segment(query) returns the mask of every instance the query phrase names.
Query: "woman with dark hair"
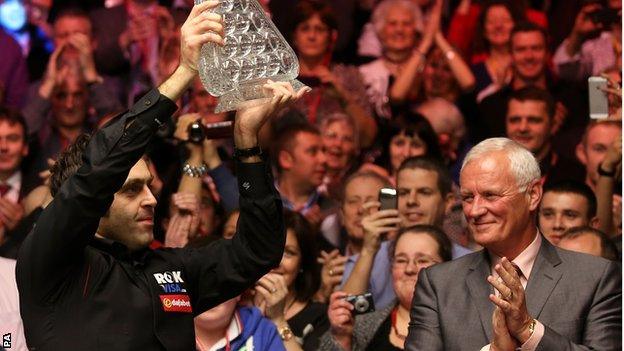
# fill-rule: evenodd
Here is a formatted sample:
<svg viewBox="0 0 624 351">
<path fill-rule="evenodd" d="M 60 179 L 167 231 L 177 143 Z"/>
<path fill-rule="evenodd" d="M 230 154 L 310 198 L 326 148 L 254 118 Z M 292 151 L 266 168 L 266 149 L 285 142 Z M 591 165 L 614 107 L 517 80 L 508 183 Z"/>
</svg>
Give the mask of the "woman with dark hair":
<svg viewBox="0 0 624 351">
<path fill-rule="evenodd" d="M 516 9 L 509 1 L 497 0 L 486 3 L 479 17 L 475 39 L 473 43 L 472 69 L 476 79 L 476 94 L 493 85 L 490 93 L 505 85 L 510 81 L 512 76 L 511 63 L 511 55 L 509 49 L 510 34 L 515 24 L 521 22 L 524 18 L 523 14 Z"/>
<path fill-rule="evenodd" d="M 361 170 L 371 170 L 385 177 L 393 184 L 396 177 L 397 171 L 402 162 L 409 157 L 427 155 L 442 160 L 442 154 L 438 142 L 438 138 L 431 125 L 425 117 L 418 113 L 408 111 L 404 111 L 390 121 L 384 128 L 380 137 L 382 149 L 374 164 L 366 164 L 362 166 Z"/>
<path fill-rule="evenodd" d="M 298 344 L 299 348 L 291 342 L 286 344 L 289 351 L 298 349 L 315 350 L 318 344 L 318 337 L 324 333 L 328 327 L 326 311 L 326 305 L 311 301 L 320 286 L 320 268 L 316 261 L 318 256 L 317 245 L 318 237 L 313 228 L 301 214 L 286 210 L 284 215 L 287 234 L 283 257 L 279 266 L 264 276 L 257 282 L 254 293 L 254 305 L 260 309 L 266 317 L 274 322 L 280 334 L 285 341 L 293 340 Z"/>
<path fill-rule="evenodd" d="M 409 324 L 411 303 L 419 273 L 423 269 L 451 259 L 451 243 L 444 233 L 436 227 L 428 225 L 416 225 L 400 230 L 392 243 L 388 246 L 393 287 L 398 301 L 383 309 L 354 317 L 352 304 L 344 300 L 346 293 L 339 291 L 332 294 L 328 311 L 331 328 L 321 338 L 319 350 L 403 350 Z"/>
<path fill-rule="evenodd" d="M 331 7 L 323 2 L 304 0 L 299 2 L 294 13 L 294 27 L 290 37 L 299 59 L 299 79 L 313 90 L 295 104 L 296 109 L 303 113 L 311 123 L 316 124 L 332 113 L 340 112 L 348 115 L 356 122 L 362 146 L 366 147 L 371 145 L 374 140 L 377 128 L 367 96 L 364 84 L 356 67 L 335 64 L 331 63 L 333 48 L 338 36 L 337 21 Z"/>
</svg>

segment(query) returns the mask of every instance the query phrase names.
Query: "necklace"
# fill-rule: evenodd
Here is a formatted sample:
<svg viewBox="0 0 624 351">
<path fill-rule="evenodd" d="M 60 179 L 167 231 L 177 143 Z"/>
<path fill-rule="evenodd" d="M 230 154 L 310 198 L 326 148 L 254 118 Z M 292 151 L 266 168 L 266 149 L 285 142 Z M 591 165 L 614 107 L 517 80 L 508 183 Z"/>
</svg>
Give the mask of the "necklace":
<svg viewBox="0 0 624 351">
<path fill-rule="evenodd" d="M 398 338 L 404 341 L 406 340 L 407 335 L 401 334 L 399 332 L 396 325 L 397 315 L 398 310 L 398 306 L 394 308 L 391 313 L 391 320 L 392 328 L 394 332 Z"/>
</svg>

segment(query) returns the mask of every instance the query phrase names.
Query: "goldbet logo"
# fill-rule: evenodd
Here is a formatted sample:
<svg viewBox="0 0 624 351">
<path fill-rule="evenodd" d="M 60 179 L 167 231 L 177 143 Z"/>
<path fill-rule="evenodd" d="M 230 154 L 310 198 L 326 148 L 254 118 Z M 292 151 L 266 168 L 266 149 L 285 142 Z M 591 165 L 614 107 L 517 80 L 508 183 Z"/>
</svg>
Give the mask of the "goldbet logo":
<svg viewBox="0 0 624 351">
<path fill-rule="evenodd" d="M 192 308 L 189 297 L 188 295 L 159 295 L 165 312 L 183 312 L 190 313 L 192 312 Z"/>
</svg>

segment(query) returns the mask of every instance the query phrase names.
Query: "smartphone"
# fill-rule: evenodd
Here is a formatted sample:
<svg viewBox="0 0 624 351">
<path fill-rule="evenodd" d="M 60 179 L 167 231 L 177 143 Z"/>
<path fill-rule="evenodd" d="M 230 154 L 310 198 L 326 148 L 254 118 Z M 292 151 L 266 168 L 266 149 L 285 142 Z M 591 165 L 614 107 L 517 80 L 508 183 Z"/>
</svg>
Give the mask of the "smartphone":
<svg viewBox="0 0 624 351">
<path fill-rule="evenodd" d="M 609 116 L 608 102 L 608 98 L 606 93 L 601 89 L 607 88 L 607 79 L 602 77 L 593 76 L 588 78 L 589 103 L 590 117 L 592 119 L 605 119 Z"/>
<path fill-rule="evenodd" d="M 380 210 L 393 209 L 397 209 L 397 194 L 396 189 L 390 188 L 382 188 L 379 192 L 379 202 L 381 203 Z"/>
</svg>

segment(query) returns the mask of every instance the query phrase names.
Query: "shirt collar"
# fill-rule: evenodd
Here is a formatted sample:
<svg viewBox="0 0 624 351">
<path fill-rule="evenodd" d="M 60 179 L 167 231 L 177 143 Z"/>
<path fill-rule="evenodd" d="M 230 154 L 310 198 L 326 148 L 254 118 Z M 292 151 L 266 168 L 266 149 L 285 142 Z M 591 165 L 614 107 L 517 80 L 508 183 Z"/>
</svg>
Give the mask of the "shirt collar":
<svg viewBox="0 0 624 351">
<path fill-rule="evenodd" d="M 11 186 L 11 189 L 19 189 L 21 184 L 22 179 L 22 175 L 21 171 L 17 171 L 11 175 L 6 181 L 5 183 Z"/>
<path fill-rule="evenodd" d="M 517 265 L 526 279 L 528 280 L 530 276 L 531 272 L 541 246 L 542 240 L 542 236 L 536 228 L 536 235 L 534 239 L 529 246 L 528 246 L 514 259 L 511 262 Z M 490 252 L 492 259 L 491 268 L 495 267 L 502 259 L 502 258 Z"/>
<path fill-rule="evenodd" d="M 238 311 L 236 309 L 234 315 L 227 330 L 226 329 L 225 337 L 216 342 L 208 351 L 214 351 L 219 350 L 223 348 L 230 342 L 242 334 L 243 328 Z"/>
<path fill-rule="evenodd" d="M 318 189 L 314 189 L 312 193 L 311 193 L 303 207 L 296 212 L 302 213 L 300 214 L 305 214 L 312 206 L 318 202 L 320 195 Z M 280 196 L 282 201 L 285 208 L 292 211 L 296 211 L 294 204 L 287 198 L 283 196 L 279 190 L 277 179 L 274 183 L 275 188 L 280 192 Z"/>
</svg>

